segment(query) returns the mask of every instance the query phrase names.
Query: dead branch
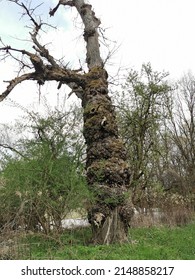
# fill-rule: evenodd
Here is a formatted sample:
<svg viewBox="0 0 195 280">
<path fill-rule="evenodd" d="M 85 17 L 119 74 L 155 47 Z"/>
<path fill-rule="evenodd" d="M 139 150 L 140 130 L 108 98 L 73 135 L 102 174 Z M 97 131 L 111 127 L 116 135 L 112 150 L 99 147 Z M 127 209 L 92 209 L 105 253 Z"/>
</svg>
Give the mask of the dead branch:
<svg viewBox="0 0 195 280">
<path fill-rule="evenodd" d="M 58 9 L 60 5 L 63 5 L 66 6 L 64 5 L 69 6 L 74 6 L 74 1 L 62 0 L 60 0 L 58 4 L 57 4 L 55 8 L 51 9 L 49 13 L 51 15 L 49 16 L 54 16 L 54 15 Z"/>
<path fill-rule="evenodd" d="M 11 47 L 12 46 L 8 46 L 0 48 L 0 50 L 2 50 L 3 52 L 3 50 L 7 53 L 9 53 L 11 51 L 18 52 L 24 55 L 27 55 L 29 58 L 31 62 L 34 67 L 36 72 L 41 72 L 43 69 L 43 62 L 41 58 L 37 55 L 29 52 L 25 50 L 16 49 Z"/>
<path fill-rule="evenodd" d="M 28 73 L 26 74 L 25 74 L 10 81 L 8 81 L 9 85 L 8 85 L 6 90 L 0 95 L 0 102 L 4 100 L 15 87 L 16 86 L 22 82 L 26 80 L 34 80 L 35 76 L 35 73 Z"/>
<path fill-rule="evenodd" d="M 0 96 L 0 102 L 21 82 L 27 80 L 33 80 L 37 81 L 39 85 L 43 85 L 47 81 L 55 81 L 59 82 L 58 87 L 59 89 L 63 83 L 67 85 L 71 88 L 70 96 L 73 92 L 80 98 L 82 98 L 87 82 L 87 75 L 78 73 L 80 70 L 71 70 L 57 63 L 53 56 L 49 52 L 47 48 L 38 41 L 37 36 L 42 27 L 45 23 L 40 20 L 38 22 L 34 16 L 35 9 L 28 8 L 24 3 L 17 0 L 9 0 L 21 7 L 24 11 L 24 15 L 28 16 L 33 25 L 32 30 L 30 33 L 31 39 L 34 45 L 35 53 L 24 50 L 14 48 L 3 44 L 3 46 L 0 50 L 5 52 L 5 56 L 9 55 L 22 64 L 19 73 L 26 68 L 34 69 L 34 72 L 30 73 L 26 73 L 8 82 L 9 84 L 4 92 Z M 86 4 L 84 0 L 74 0 L 70 1 L 66 0 L 60 0 L 58 4 L 54 9 L 49 12 L 52 17 L 60 5 L 67 6 L 75 6 L 84 24 L 84 38 L 87 44 L 86 49 L 87 49 L 86 60 L 90 71 L 93 67 L 103 67 L 103 63 L 100 54 L 97 29 L 100 24 L 100 20 L 96 18 L 95 14 L 92 10 L 92 5 Z M 13 52 L 20 53 L 29 60 L 29 64 L 25 63 L 13 55 Z"/>
</svg>

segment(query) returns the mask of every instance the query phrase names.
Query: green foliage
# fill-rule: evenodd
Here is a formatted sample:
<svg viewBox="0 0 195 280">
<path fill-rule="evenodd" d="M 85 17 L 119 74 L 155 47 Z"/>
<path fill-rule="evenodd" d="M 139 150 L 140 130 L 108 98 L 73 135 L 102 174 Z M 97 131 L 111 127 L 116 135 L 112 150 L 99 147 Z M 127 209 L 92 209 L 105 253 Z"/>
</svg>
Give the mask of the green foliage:
<svg viewBox="0 0 195 280">
<path fill-rule="evenodd" d="M 195 155 L 194 143 L 195 129 L 194 113 L 195 109 L 194 102 L 195 98 L 194 81 L 194 76 L 190 73 L 173 85 L 167 80 L 168 74 L 158 72 L 153 70 L 150 64 L 143 64 L 140 72 L 133 70 L 129 72 L 125 83 L 122 87 L 122 93 L 118 94 L 117 105 L 118 110 L 117 113 L 120 134 L 126 145 L 128 153 L 128 159 L 131 169 L 131 178 L 132 196 L 135 207 L 149 210 L 155 206 L 171 213 L 176 203 L 175 198 L 173 194 L 181 196 L 184 203 L 179 203 L 182 209 L 178 212 L 187 212 L 183 209 L 194 209 Z"/>
<path fill-rule="evenodd" d="M 49 231 L 49 224 L 52 220 L 56 227 L 60 227 L 61 221 L 69 211 L 83 206 L 84 201 L 88 195 L 84 178 L 77 172 L 77 167 L 71 158 L 64 154 L 59 158 L 55 160 L 49 159 L 47 158 L 48 154 L 39 155 L 36 159 L 13 160 L 9 162 L 3 172 L 3 177 L 6 181 L 5 187 L 1 191 L 1 213 L 9 213 L 10 217 L 5 219 L 10 223 L 14 222 L 14 226 L 25 225 L 27 229 L 34 229 L 40 224 L 46 232 Z"/>
<path fill-rule="evenodd" d="M 184 227 L 175 228 L 163 227 L 158 228 L 154 227 L 148 228 L 135 228 L 130 230 L 130 234 L 131 242 L 123 245 L 115 244 L 107 246 L 106 245 L 94 246 L 90 245 L 86 246 L 90 239 L 91 233 L 90 229 L 83 229 L 65 232 L 57 239 L 47 239 L 43 236 L 33 236 L 31 235 L 22 240 L 21 243 L 29 244 L 30 253 L 22 258 L 29 259 L 61 259 L 74 260 L 78 259 L 93 260 L 129 260 L 133 259 L 144 260 L 189 260 L 195 260 L 195 242 L 194 237 L 195 224 L 190 224 Z"/>
<path fill-rule="evenodd" d="M 39 116 L 35 118 L 35 113 L 33 116 L 33 121 L 30 125 L 33 137 L 19 140 L 18 141 L 22 147 L 22 157 L 11 157 L 5 161 L 1 175 L 3 183 L 0 193 L 0 221 L 2 229 L 10 228 L 13 229 L 23 228 L 33 230 L 38 230 L 43 229 L 45 233 L 49 233 L 51 226 L 58 231 L 62 230 L 61 222 L 68 213 L 72 210 L 80 208 L 84 209 L 90 197 L 83 174 L 84 167 L 81 162 L 82 148 L 83 143 L 77 143 L 79 136 L 77 138 L 72 128 L 68 131 L 67 123 L 70 119 L 64 119 L 64 116 L 59 112 L 44 119 Z"/>
<path fill-rule="evenodd" d="M 119 96 L 117 101 L 118 109 L 118 120 L 120 133 L 126 145 L 128 153 L 128 158 L 132 173 L 131 180 L 131 184 L 135 191 L 133 195 L 135 199 L 134 202 L 136 206 L 138 202 L 137 197 L 141 197 L 145 189 L 149 193 L 151 188 L 156 188 L 156 185 L 159 185 L 158 181 L 159 167 L 162 156 L 163 158 L 164 148 L 161 139 L 162 128 L 164 121 L 168 114 L 166 106 L 169 101 L 171 88 L 168 83 L 167 80 L 168 73 L 161 73 L 153 70 L 150 64 L 143 64 L 140 72 L 133 70 L 129 72 L 125 83 L 122 87 L 122 95 Z M 138 195 L 135 193 L 138 191 Z"/>
</svg>

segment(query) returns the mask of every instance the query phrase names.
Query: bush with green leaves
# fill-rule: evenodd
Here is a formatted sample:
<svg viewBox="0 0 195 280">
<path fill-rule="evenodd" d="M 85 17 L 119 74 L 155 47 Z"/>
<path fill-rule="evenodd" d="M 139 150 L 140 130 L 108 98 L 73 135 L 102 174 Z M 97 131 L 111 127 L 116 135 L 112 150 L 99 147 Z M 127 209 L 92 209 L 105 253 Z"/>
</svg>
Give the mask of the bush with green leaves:
<svg viewBox="0 0 195 280">
<path fill-rule="evenodd" d="M 1 177 L 2 183 L 0 187 L 0 225 L 1 229 L 16 229 L 21 228 L 29 230 L 43 230 L 47 234 L 52 228 L 58 231 L 62 231 L 62 221 L 72 210 L 84 209 L 90 198 L 89 194 L 83 173 L 84 168 L 81 160 L 83 155 L 83 143 L 79 133 L 74 132 L 79 130 L 75 120 L 73 131 L 71 119 L 71 114 L 65 115 L 57 110 L 46 118 L 30 114 L 32 122 L 27 125 L 31 130 L 31 138 L 23 138 L 17 140 L 18 146 L 18 151 L 17 156 L 12 155 L 5 160 L 3 166 L 1 173 Z"/>
</svg>

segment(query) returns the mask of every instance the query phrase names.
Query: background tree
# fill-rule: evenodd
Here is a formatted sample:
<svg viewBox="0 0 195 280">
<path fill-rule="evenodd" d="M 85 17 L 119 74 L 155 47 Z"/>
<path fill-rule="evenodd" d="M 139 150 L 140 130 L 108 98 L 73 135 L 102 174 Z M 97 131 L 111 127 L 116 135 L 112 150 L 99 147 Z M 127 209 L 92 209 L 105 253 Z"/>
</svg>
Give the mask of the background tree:
<svg viewBox="0 0 195 280">
<path fill-rule="evenodd" d="M 15 53 L 22 54 L 22 59 L 17 57 L 16 60 L 20 62 L 21 70 L 25 72 L 9 82 L 6 90 L 0 96 L 1 101 L 20 83 L 27 80 L 31 80 L 36 81 L 41 86 L 47 81 L 55 81 L 59 82 L 58 89 L 64 84 L 70 87 L 82 101 L 84 126 L 83 131 L 87 147 L 86 173 L 88 185 L 91 190 L 96 196 L 96 202 L 88 212 L 89 220 L 92 226 L 94 243 L 107 244 L 114 242 L 122 242 L 128 240 L 128 229 L 132 215 L 132 207 L 126 197 L 129 186 L 130 170 L 126 160 L 127 156 L 123 143 L 119 138 L 115 112 L 110 98 L 108 94 L 108 84 L 107 80 L 108 76 L 104 63 L 100 55 L 100 49 L 98 37 L 98 29 L 101 21 L 96 17 L 91 5 L 84 2 L 84 0 L 60 1 L 56 7 L 50 10 L 50 16 L 54 16 L 60 6 L 66 6 L 75 7 L 82 20 L 84 27 L 84 39 L 86 43 L 86 60 L 88 71 L 86 74 L 82 69 L 72 69 L 65 67 L 50 54 L 46 46 L 40 43 L 38 38 L 39 34 L 44 27 L 44 23 L 40 19 L 35 17 L 35 9 L 30 8 L 20 1 L 12 0 L 14 4 L 20 6 L 23 10 L 24 14 L 28 16 L 33 24 L 33 28 L 30 34 L 33 45 L 34 52 L 5 45 L 1 46 L 1 51 L 5 51 L 5 57 L 10 56 L 14 57 Z"/>
<path fill-rule="evenodd" d="M 120 135 L 126 144 L 128 153 L 128 159 L 132 172 L 131 181 L 133 202 L 137 210 L 142 214 L 146 215 L 155 221 L 154 210 L 158 209 L 161 213 L 159 217 L 164 223 L 180 225 L 189 221 L 193 216 L 194 195 L 192 190 L 194 185 L 193 174 L 188 172 L 189 166 L 193 166 L 193 144 L 194 140 L 193 129 L 194 102 L 193 97 L 193 87 L 194 83 L 193 79 L 185 76 L 182 80 L 174 84 L 167 80 L 169 74 L 153 71 L 150 64 L 143 64 L 140 72 L 133 70 L 129 73 L 121 95 L 117 95 L 115 102 L 118 109 L 117 113 Z"/>
<path fill-rule="evenodd" d="M 168 116 L 166 108 L 166 103 L 168 102 L 170 89 L 167 79 L 168 74 L 155 71 L 153 71 L 151 65 L 149 64 L 143 64 L 140 73 L 132 69 L 129 73 L 125 84 L 123 87 L 123 94 L 119 96 L 119 100 L 117 102 L 120 127 L 120 133 L 126 144 L 128 152 L 128 160 L 132 170 L 131 183 L 133 191 L 133 201 L 135 206 L 143 208 L 151 208 L 150 201 L 152 198 L 151 190 L 157 185 L 160 165 L 161 160 L 164 155 L 164 148 L 161 140 L 162 126 L 165 118 Z"/>
<path fill-rule="evenodd" d="M 186 195 L 190 193 L 194 192 L 195 176 L 195 143 L 194 145 L 195 137 L 195 79 L 191 72 L 183 76 L 177 83 L 177 87 L 173 93 L 174 94 L 173 98 L 172 96 L 173 104 L 172 108 L 169 107 L 170 116 L 170 120 L 168 124 L 169 150 L 169 173 L 172 172 L 172 178 L 175 178 L 176 183 L 175 186 L 175 190 Z"/>
</svg>

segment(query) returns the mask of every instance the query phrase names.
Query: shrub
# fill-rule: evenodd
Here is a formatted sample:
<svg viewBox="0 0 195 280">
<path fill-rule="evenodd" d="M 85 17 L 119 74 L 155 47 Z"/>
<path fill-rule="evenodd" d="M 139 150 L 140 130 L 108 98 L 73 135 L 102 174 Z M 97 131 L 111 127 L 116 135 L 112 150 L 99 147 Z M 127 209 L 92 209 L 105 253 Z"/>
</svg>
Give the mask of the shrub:
<svg viewBox="0 0 195 280">
<path fill-rule="evenodd" d="M 89 199 L 89 194 L 83 174 L 83 165 L 80 160 L 83 154 L 83 143 L 78 132 L 75 113 L 71 114 L 67 114 L 57 111 L 45 118 L 39 116 L 33 113 L 30 114 L 30 121 L 27 127 L 31 133 L 31 138 L 22 138 L 17 141 L 17 145 L 18 153 L 5 158 L 0 177 L 3 182 L 0 191 L 0 229 L 13 229 L 42 230 L 47 234 L 52 228 L 58 231 L 62 231 L 62 221 L 69 212 L 78 208 L 83 209 L 86 203 Z M 23 123 L 21 127 L 26 127 Z"/>
</svg>

